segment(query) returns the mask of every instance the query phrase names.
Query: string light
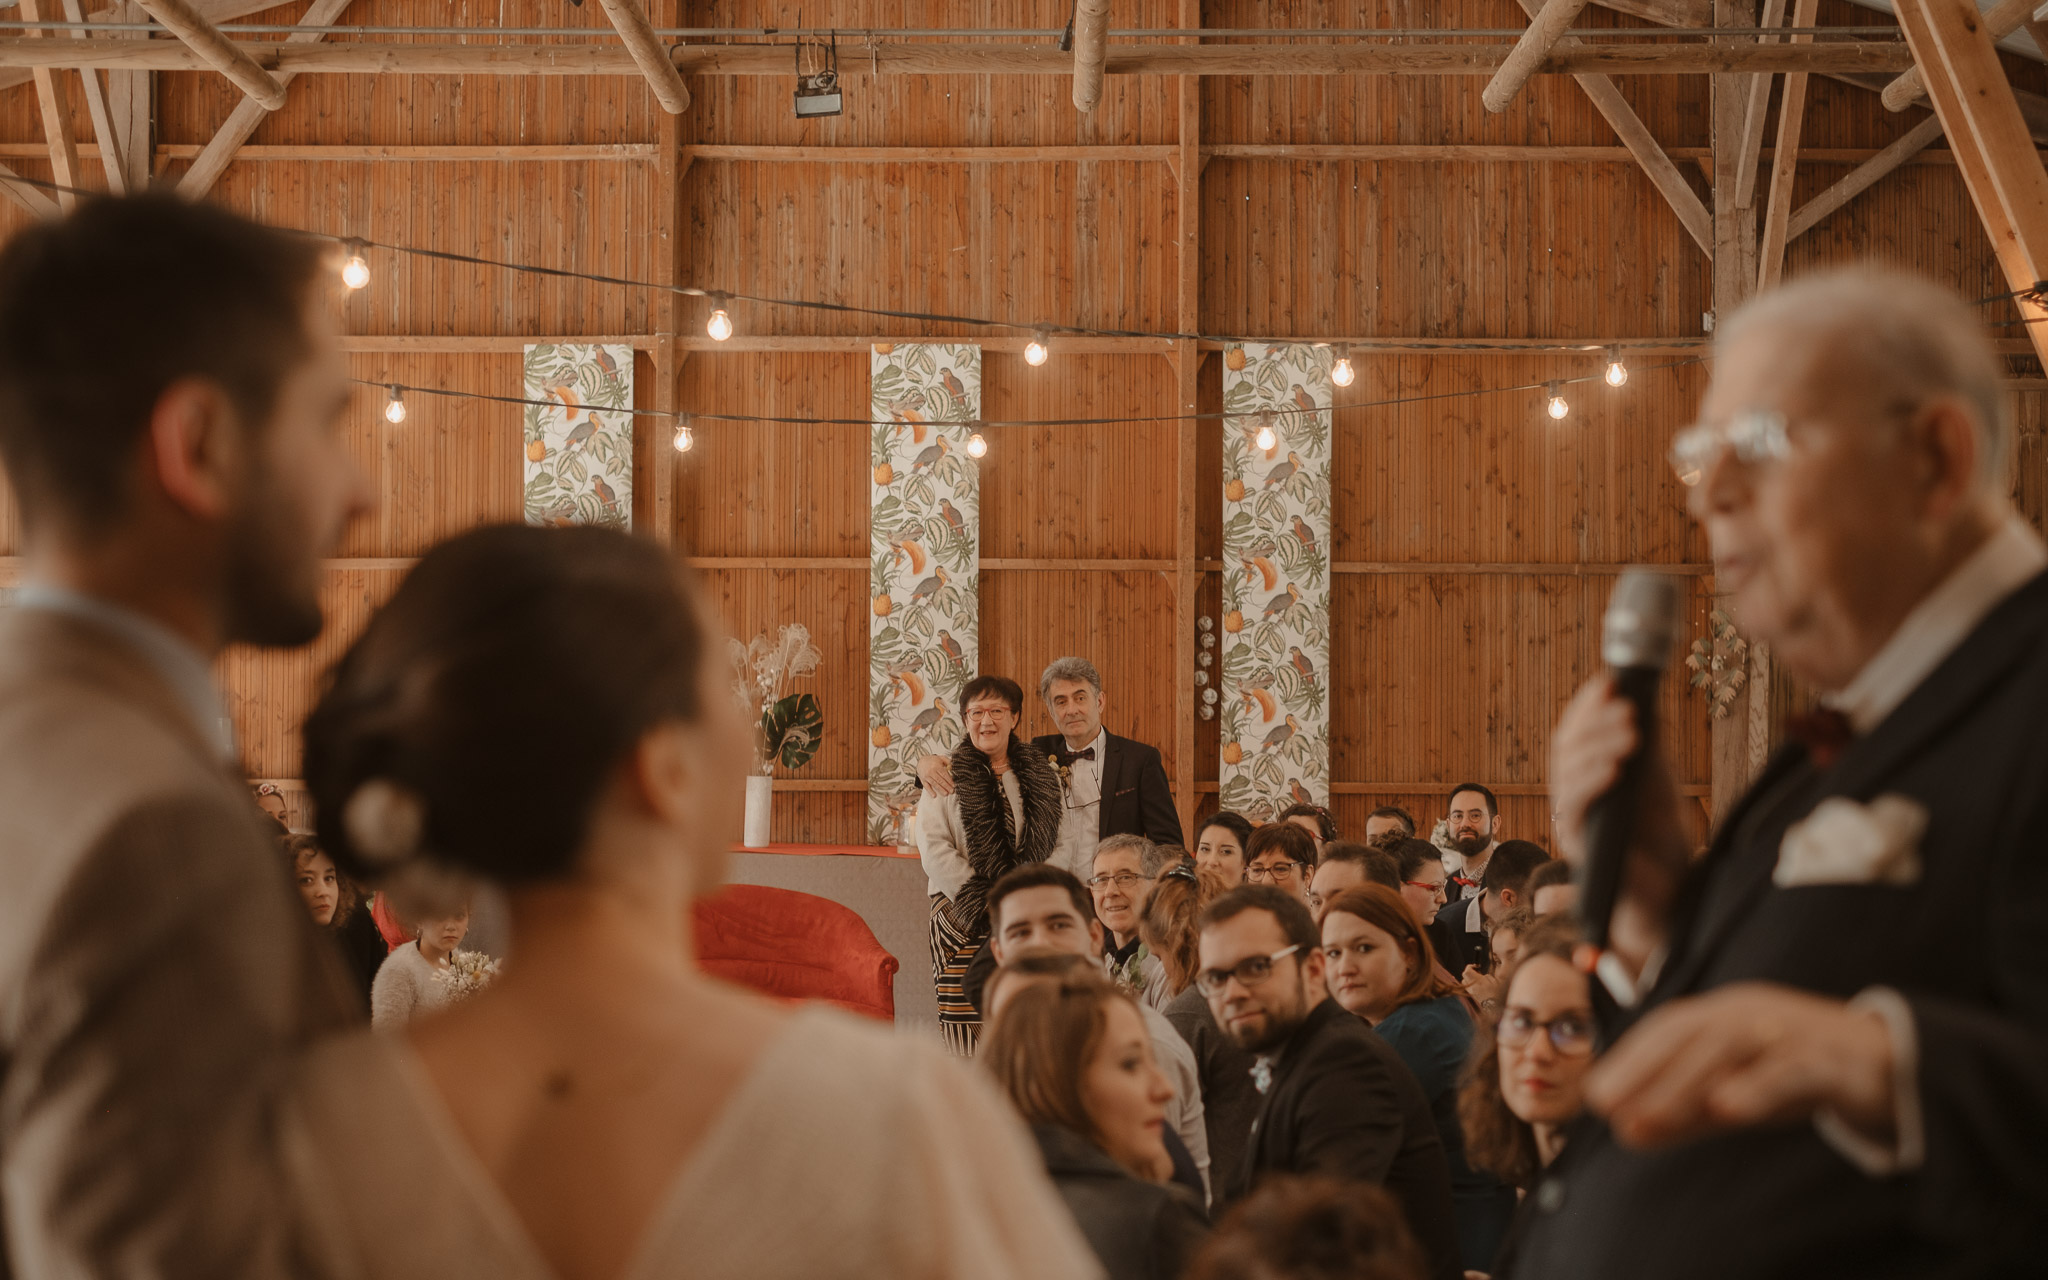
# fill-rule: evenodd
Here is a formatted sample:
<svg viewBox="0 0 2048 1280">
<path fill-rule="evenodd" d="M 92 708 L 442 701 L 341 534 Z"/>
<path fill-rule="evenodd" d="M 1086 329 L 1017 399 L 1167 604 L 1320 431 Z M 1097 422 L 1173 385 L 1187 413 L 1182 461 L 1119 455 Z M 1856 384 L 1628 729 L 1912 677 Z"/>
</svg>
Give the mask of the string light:
<svg viewBox="0 0 2048 1280">
<path fill-rule="evenodd" d="M 1626 384 L 1628 377 L 1628 370 L 1621 357 L 1620 348 L 1616 346 L 1608 349 L 1608 360 L 1603 380 L 1611 387 L 1618 388 Z"/>
<path fill-rule="evenodd" d="M 1336 357 L 1331 370 L 1331 382 L 1338 387 L 1349 387 L 1355 380 L 1355 370 L 1349 355 L 1347 344 L 1340 344 L 1335 348 Z"/>
<path fill-rule="evenodd" d="M 402 424 L 407 418 L 407 408 L 400 387 L 392 384 L 389 393 L 389 399 L 384 409 L 385 420 L 394 425 Z"/>
<path fill-rule="evenodd" d="M 1255 444 L 1260 450 L 1271 451 L 1277 446 L 1277 435 L 1270 423 L 1262 423 L 1253 439 Z"/>
<path fill-rule="evenodd" d="M 965 447 L 966 451 L 970 457 L 977 459 L 984 458 L 988 451 L 988 445 L 986 439 L 978 431 L 970 434 Z"/>
<path fill-rule="evenodd" d="M 1562 420 L 1570 413 L 1569 405 L 1561 392 L 1561 382 L 1553 381 L 1546 384 L 1547 414 L 1554 420 Z"/>
<path fill-rule="evenodd" d="M 342 281 L 351 291 L 363 289 L 370 281 L 370 269 L 367 262 L 365 242 L 352 238 L 343 241 L 346 256 L 341 272 Z"/>
<path fill-rule="evenodd" d="M 715 341 L 724 342 L 732 337 L 734 328 L 731 318 L 724 304 L 728 295 L 721 293 L 710 294 L 714 302 L 714 308 L 707 321 L 706 329 L 709 336 Z"/>
<path fill-rule="evenodd" d="M 1046 364 L 1049 353 L 1049 334 L 1044 330 L 1037 330 L 1024 348 L 1024 357 L 1028 365 L 1036 367 Z"/>
<path fill-rule="evenodd" d="M 689 414 L 679 414 L 677 418 L 677 425 L 673 437 L 673 447 L 679 453 L 688 453 L 694 445 L 694 434 L 689 424 Z"/>
</svg>

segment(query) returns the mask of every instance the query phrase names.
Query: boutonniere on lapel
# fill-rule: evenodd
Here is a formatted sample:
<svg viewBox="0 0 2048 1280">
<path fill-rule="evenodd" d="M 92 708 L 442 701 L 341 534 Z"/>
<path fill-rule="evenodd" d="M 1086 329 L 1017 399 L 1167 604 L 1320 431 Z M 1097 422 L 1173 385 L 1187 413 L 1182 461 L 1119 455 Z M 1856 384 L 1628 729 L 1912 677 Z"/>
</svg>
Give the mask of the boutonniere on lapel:
<svg viewBox="0 0 2048 1280">
<path fill-rule="evenodd" d="M 1884 794 L 1865 805 L 1841 796 L 1824 799 L 1808 816 L 1788 829 L 1782 840 L 1772 880 L 1780 887 L 1861 884 L 1910 885 L 1918 882 L 1921 872 L 1919 845 L 1930 815 L 1922 804 L 1899 794 Z"/>
<path fill-rule="evenodd" d="M 1048 752 L 1048 762 L 1058 777 L 1062 790 L 1063 796 L 1069 794 L 1071 789 L 1072 758 L 1063 759 L 1059 751 Z"/>
</svg>

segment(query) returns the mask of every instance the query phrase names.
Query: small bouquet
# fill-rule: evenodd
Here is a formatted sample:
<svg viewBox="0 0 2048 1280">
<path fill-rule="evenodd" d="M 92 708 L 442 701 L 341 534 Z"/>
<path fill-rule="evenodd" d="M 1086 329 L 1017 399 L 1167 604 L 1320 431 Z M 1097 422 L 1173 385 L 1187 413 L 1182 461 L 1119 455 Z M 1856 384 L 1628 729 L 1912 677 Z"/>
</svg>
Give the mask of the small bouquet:
<svg viewBox="0 0 2048 1280">
<path fill-rule="evenodd" d="M 450 989 L 450 1002 L 460 1001 L 476 994 L 488 986 L 498 973 L 498 962 L 478 951 L 458 950 L 450 954 L 447 968 L 436 970 L 435 978 Z"/>
<path fill-rule="evenodd" d="M 823 656 L 811 642 L 807 627 L 788 623 L 772 640 L 765 632 L 749 643 L 729 640 L 733 696 L 744 718 L 753 722 L 754 775 L 770 775 L 776 763 L 794 769 L 810 761 L 822 740 L 822 715 L 816 697 L 810 693 L 784 695 L 788 680 L 813 675 Z"/>
</svg>

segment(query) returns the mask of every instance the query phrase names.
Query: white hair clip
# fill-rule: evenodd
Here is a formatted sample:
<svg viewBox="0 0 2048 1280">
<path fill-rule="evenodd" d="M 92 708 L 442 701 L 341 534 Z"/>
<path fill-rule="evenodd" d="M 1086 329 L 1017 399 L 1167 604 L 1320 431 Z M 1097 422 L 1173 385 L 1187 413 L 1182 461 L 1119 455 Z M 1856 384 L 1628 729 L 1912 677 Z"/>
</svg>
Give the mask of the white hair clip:
<svg viewBox="0 0 2048 1280">
<path fill-rule="evenodd" d="M 376 866 L 391 866 L 417 854 L 424 828 L 424 802 L 416 792 L 386 778 L 373 778 L 359 785 L 343 807 L 343 827 L 351 844 L 363 860 Z"/>
</svg>

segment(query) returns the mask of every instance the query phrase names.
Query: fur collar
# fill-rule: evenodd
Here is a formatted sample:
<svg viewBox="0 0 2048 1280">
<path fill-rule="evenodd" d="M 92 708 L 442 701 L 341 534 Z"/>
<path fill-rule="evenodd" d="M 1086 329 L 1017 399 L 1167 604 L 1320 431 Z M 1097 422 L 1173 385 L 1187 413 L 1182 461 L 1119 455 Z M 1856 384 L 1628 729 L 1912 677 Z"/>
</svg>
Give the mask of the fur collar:
<svg viewBox="0 0 2048 1280">
<path fill-rule="evenodd" d="M 986 894 L 989 888 L 1006 872 L 1024 863 L 1046 861 L 1055 847 L 1061 826 L 1063 795 L 1058 777 L 1042 750 L 1024 746 L 1013 734 L 1008 743 L 1008 763 L 1019 783 L 1023 821 L 1021 832 L 1017 831 L 1002 787 L 985 754 L 965 740 L 952 756 L 952 773 L 966 845 L 965 853 L 973 874 L 955 901 L 957 917 L 970 934 L 987 930 Z"/>
</svg>

